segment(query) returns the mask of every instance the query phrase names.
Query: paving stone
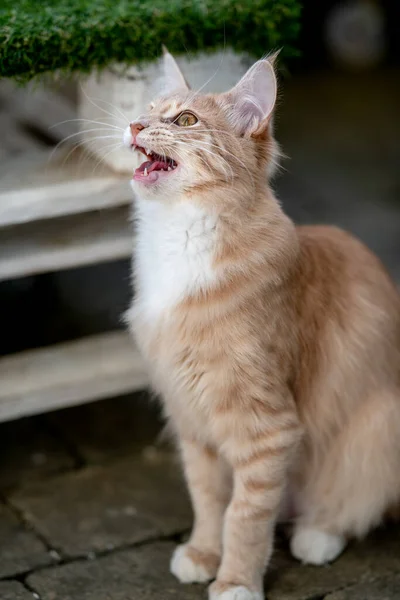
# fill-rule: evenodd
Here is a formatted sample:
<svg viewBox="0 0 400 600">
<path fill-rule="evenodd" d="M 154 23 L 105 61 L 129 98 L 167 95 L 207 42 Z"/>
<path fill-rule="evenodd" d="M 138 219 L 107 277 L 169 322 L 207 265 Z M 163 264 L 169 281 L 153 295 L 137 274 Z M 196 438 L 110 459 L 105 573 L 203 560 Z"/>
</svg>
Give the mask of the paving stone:
<svg viewBox="0 0 400 600">
<path fill-rule="evenodd" d="M 182 600 L 198 600 L 206 598 L 205 586 L 181 586 L 168 573 L 169 560 L 174 547 L 171 543 L 155 542 L 141 547 L 116 552 L 93 561 L 87 560 L 49 569 L 45 569 L 31 575 L 27 581 L 40 595 L 43 600 L 75 600 L 80 597 L 89 600 L 164 600 L 175 598 Z M 330 567 L 311 568 L 299 564 L 289 557 L 287 548 L 283 548 L 279 540 L 266 579 L 266 596 L 268 600 L 307 600 L 320 597 L 345 587 L 342 591 L 327 596 L 326 600 L 392 600 L 399 598 L 399 552 L 400 542 L 398 533 L 379 532 L 369 542 L 355 545 L 340 559 Z"/>
<path fill-rule="evenodd" d="M 74 446 L 87 463 L 103 463 L 108 460 L 117 457 L 128 456 L 154 443 L 162 426 L 158 404 L 148 393 L 144 392 L 113 398 L 83 406 L 66 409 L 49 414 L 47 418 L 54 429 L 62 431 L 63 436 Z"/>
<path fill-rule="evenodd" d="M 0 582 L 0 596 L 1 600 L 32 600 L 34 597 L 33 593 L 27 590 L 21 583 L 14 581 L 8 581 L 4 582 Z"/>
<path fill-rule="evenodd" d="M 400 574 L 385 577 L 372 582 L 357 584 L 340 591 L 328 595 L 324 600 L 398 600 L 400 597 Z"/>
<path fill-rule="evenodd" d="M 81 471 L 62 475 L 11 495 L 10 500 L 48 541 L 56 549 L 69 556 L 78 556 L 127 544 L 144 541 L 157 536 L 170 535 L 188 528 L 191 522 L 191 510 L 178 465 L 168 457 L 158 453 L 150 453 L 143 458 L 119 461 L 104 467 L 90 467 Z"/>
<path fill-rule="evenodd" d="M 73 467 L 74 461 L 67 451 L 63 444 L 43 428 L 41 418 L 31 418 L 0 424 L 0 455 L 8 459 L 0 461 L 0 489 L 3 491 L 11 487 L 25 485 L 31 481 L 43 478 Z"/>
<path fill-rule="evenodd" d="M 289 558 L 282 568 L 274 569 L 271 575 L 267 573 L 266 586 L 268 600 L 307 600 L 320 597 L 339 589 L 361 582 L 372 581 L 385 576 L 391 576 L 395 573 L 400 571 L 400 528 L 396 527 L 390 530 L 382 530 L 378 531 L 363 542 L 353 543 L 341 557 L 331 565 L 319 567 L 305 566 Z"/>
<path fill-rule="evenodd" d="M 43 565 L 50 564 L 52 560 L 44 545 L 36 536 L 33 532 L 27 530 L 18 520 L 12 512 L 5 506 L 0 504 L 0 577 L 9 577 Z M 0 594 L 0 599 L 4 599 Z"/>
<path fill-rule="evenodd" d="M 169 561 L 174 545 L 170 543 L 159 542 L 125 551 L 119 551 L 95 561 L 83 561 L 54 568 L 42 570 L 29 576 L 28 583 L 40 594 L 41 600 L 175 600 L 206 600 L 205 586 L 195 585 L 181 585 L 169 572 Z"/>
</svg>

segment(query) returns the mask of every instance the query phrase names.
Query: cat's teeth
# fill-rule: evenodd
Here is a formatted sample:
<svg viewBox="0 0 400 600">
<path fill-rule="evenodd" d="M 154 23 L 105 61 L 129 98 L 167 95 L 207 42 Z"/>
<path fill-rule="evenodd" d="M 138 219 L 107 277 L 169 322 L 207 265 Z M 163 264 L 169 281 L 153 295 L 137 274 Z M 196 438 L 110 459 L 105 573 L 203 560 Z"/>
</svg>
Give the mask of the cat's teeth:
<svg viewBox="0 0 400 600">
<path fill-rule="evenodd" d="M 173 168 L 169 166 L 168 169 L 168 171 L 171 171 L 172 169 Z"/>
<path fill-rule="evenodd" d="M 145 168 L 144 171 L 144 176 L 147 176 L 148 174 L 147 168 Z"/>
<path fill-rule="evenodd" d="M 147 155 L 151 155 L 151 153 L 150 149 L 147 149 L 146 147 L 145 151 Z"/>
</svg>

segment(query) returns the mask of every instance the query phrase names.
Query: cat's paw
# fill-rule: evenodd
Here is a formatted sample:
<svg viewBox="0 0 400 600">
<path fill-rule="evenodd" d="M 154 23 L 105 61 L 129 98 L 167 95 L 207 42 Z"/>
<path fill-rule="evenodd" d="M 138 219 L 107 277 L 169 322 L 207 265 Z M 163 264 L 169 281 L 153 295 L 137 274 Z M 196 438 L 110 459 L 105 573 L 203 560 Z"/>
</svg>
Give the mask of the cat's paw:
<svg viewBox="0 0 400 600">
<path fill-rule="evenodd" d="M 299 527 L 293 534 L 290 545 L 291 552 L 293 556 L 305 564 L 320 565 L 331 562 L 337 558 L 342 552 L 346 545 L 346 541 L 343 536 L 331 534 L 320 530 L 306 527 Z"/>
<path fill-rule="evenodd" d="M 200 583 L 207 582 L 213 579 L 216 575 L 220 561 L 219 557 L 213 554 L 202 552 L 193 547 L 188 544 L 183 544 L 176 548 L 172 556 L 170 564 L 170 572 L 182 583 Z"/>
<path fill-rule="evenodd" d="M 259 592 L 253 591 L 244 586 L 240 586 L 216 580 L 209 588 L 209 600 L 263 600 L 263 594 Z"/>
</svg>

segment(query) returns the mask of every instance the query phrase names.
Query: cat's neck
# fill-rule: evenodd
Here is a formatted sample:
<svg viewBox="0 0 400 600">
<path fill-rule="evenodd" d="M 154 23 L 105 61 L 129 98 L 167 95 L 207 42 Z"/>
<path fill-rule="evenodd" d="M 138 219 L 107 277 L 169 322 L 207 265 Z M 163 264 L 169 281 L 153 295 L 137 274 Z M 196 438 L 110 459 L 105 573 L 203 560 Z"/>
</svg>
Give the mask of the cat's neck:
<svg viewBox="0 0 400 600">
<path fill-rule="evenodd" d="M 257 209 L 251 209 L 245 219 L 241 215 L 224 212 L 202 199 L 184 197 L 173 202 L 150 201 L 138 198 L 136 205 L 137 229 L 135 260 L 135 274 L 136 290 L 150 312 L 160 312 L 169 306 L 173 306 L 186 297 L 219 285 L 227 270 L 232 274 L 236 270 L 262 269 L 265 279 L 270 271 L 271 279 L 276 279 L 276 274 L 283 271 L 280 263 L 292 244 L 289 238 L 293 229 L 291 222 L 283 213 L 273 197 L 266 197 Z"/>
<path fill-rule="evenodd" d="M 136 217 L 137 229 L 135 249 L 135 283 L 138 301 L 142 301 L 144 311 L 154 316 L 175 305 L 188 295 L 209 287 L 217 280 L 217 274 L 212 264 L 217 241 L 217 216 L 193 202 L 181 200 L 170 203 L 154 202 L 138 198 L 136 204 Z"/>
<path fill-rule="evenodd" d="M 217 239 L 216 230 L 218 219 L 218 213 L 208 209 L 195 201 L 182 198 L 173 202 L 148 201 L 138 198 L 136 204 L 136 213 L 138 245 L 145 243 L 159 258 L 185 255 L 189 257 L 203 254 L 213 251 Z"/>
</svg>

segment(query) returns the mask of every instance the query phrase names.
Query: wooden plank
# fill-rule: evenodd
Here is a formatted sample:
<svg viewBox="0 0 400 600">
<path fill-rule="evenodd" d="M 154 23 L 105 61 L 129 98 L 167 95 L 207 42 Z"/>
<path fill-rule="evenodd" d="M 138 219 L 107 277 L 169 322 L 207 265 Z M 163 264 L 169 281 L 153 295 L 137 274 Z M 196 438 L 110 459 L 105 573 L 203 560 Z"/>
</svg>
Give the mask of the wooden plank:
<svg viewBox="0 0 400 600">
<path fill-rule="evenodd" d="M 99 263 L 129 257 L 132 251 L 132 232 L 129 220 L 129 207 L 121 207 L 116 209 L 99 211 L 44 221 L 39 221 L 23 225 L 0 229 L 0 281 L 40 273 Z"/>
<path fill-rule="evenodd" d="M 142 389 L 148 385 L 148 379 L 143 362 L 129 335 L 125 331 L 103 334 L 45 348 L 7 356 L 0 359 L 0 421 L 4 421 L 44 412 Z"/>
<path fill-rule="evenodd" d="M 0 227 L 80 213 L 102 208 L 108 208 L 130 204 L 133 196 L 129 183 L 129 176 L 116 174 L 107 167 L 100 164 L 98 159 L 89 156 L 80 149 L 71 152 L 71 147 L 25 153 L 0 163 L 0 179 L 1 183 L 0 200 Z"/>
</svg>

